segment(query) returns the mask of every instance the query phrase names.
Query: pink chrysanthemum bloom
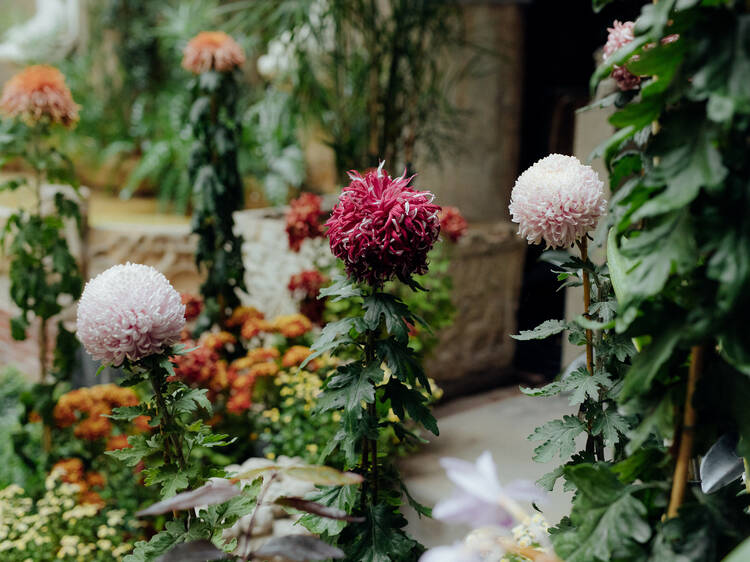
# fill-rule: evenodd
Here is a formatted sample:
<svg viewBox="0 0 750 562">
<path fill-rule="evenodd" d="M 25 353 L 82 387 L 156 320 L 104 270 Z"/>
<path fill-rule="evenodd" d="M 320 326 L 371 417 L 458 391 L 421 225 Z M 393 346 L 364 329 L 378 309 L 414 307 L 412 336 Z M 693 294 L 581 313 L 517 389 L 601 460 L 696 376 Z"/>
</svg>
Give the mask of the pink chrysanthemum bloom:
<svg viewBox="0 0 750 562">
<path fill-rule="evenodd" d="M 603 192 L 603 183 L 592 168 L 584 165 L 575 157 L 556 154 L 552 154 L 537 162 L 519 176 L 512 191 L 509 209 L 512 216 L 512 221 L 519 224 L 519 234 L 535 245 L 544 240 L 548 247 L 569 247 L 591 230 L 595 228 L 601 215 L 606 212 L 607 204 Z"/>
<path fill-rule="evenodd" d="M 603 50 L 603 59 L 605 61 L 618 50 L 634 40 L 634 22 L 630 21 L 623 23 L 615 19 L 612 27 L 608 29 L 608 38 Z M 615 65 L 612 72 L 612 76 L 620 90 L 625 91 L 631 90 L 636 88 L 640 85 L 641 79 L 640 77 L 631 73 L 626 67 Z"/>
<path fill-rule="evenodd" d="M 179 294 L 162 274 L 150 266 L 129 263 L 111 267 L 87 283 L 80 300 L 77 313 L 77 335 L 87 351 L 93 358 L 115 366 L 121 365 L 126 358 L 133 361 L 165 351 L 168 346 L 179 341 L 181 332 L 185 324 L 185 307 Z"/>
<path fill-rule="evenodd" d="M 395 277 L 407 282 L 412 275 L 425 273 L 427 269 L 427 255 L 440 233 L 439 206 L 432 203 L 434 196 L 430 191 L 418 191 L 409 186 L 413 176 L 392 178 L 384 170 L 382 161 L 378 168 L 362 176 L 356 171 L 348 172 L 352 182 L 344 189 L 330 218 L 327 222 L 330 245 L 333 254 L 344 261 L 347 272 L 352 279 L 377 287 Z"/>
<path fill-rule="evenodd" d="M 34 65 L 26 68 L 14 76 L 5 84 L 0 101 L 0 109 L 7 117 L 18 117 L 29 123 L 34 124 L 45 118 L 52 122 L 68 127 L 77 122 L 79 106 L 74 102 L 70 91 L 66 85 L 64 75 L 57 69 L 51 66 L 43 65 Z"/>
<path fill-rule="evenodd" d="M 302 193 L 298 198 L 290 201 L 288 210 L 286 214 L 286 230 L 290 247 L 294 252 L 299 252 L 302 243 L 305 239 L 323 237 L 323 229 L 321 224 L 322 208 L 321 210 L 322 198 L 311 193 Z"/>
<path fill-rule="evenodd" d="M 465 234 L 468 228 L 468 223 L 460 212 L 458 208 L 453 206 L 443 206 L 439 214 L 442 235 L 455 243 Z"/>
<path fill-rule="evenodd" d="M 245 61 L 245 56 L 242 48 L 232 37 L 221 31 L 205 31 L 198 34 L 189 41 L 183 52 L 182 67 L 198 75 L 211 69 L 221 72 L 228 72 L 242 65 Z"/>
<path fill-rule="evenodd" d="M 613 23 L 613 27 L 607 29 L 608 33 L 608 38 L 603 50 L 603 56 L 605 61 L 615 52 L 621 48 L 634 40 L 634 22 L 630 21 L 622 23 L 616 19 Z"/>
</svg>

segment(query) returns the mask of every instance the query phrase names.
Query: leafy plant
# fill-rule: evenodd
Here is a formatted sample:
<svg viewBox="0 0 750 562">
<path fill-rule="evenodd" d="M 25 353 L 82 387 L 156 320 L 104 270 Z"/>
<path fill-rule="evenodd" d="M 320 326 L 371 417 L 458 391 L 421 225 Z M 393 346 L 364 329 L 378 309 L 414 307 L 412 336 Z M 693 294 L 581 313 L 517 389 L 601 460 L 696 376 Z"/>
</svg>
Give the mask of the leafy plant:
<svg viewBox="0 0 750 562">
<path fill-rule="evenodd" d="M 189 117 L 195 140 L 190 151 L 188 171 L 194 194 L 194 212 L 192 220 L 192 230 L 199 238 L 196 254 L 196 264 L 207 276 L 200 289 L 205 302 L 203 318 L 199 323 L 199 329 L 204 329 L 214 324 L 224 325 L 228 311 L 239 306 L 238 290 L 245 291 L 244 268 L 242 260 L 242 238 L 234 233 L 233 211 L 243 208 L 244 190 L 237 163 L 239 124 L 236 106 L 238 94 L 236 70 L 225 72 L 209 70 L 195 77 L 191 84 L 194 98 Z"/>
<path fill-rule="evenodd" d="M 364 522 L 336 528 L 327 526 L 322 529 L 313 521 L 308 522 L 309 528 L 322 534 L 334 544 L 341 546 L 351 560 L 374 560 L 385 557 L 396 560 L 415 560 L 424 549 L 403 531 L 406 521 L 400 512 L 404 487 L 394 467 L 378 451 L 378 435 L 384 428 L 391 428 L 399 440 L 420 440 L 403 422 L 409 418 L 437 435 L 437 424 L 426 403 L 427 399 L 417 388 L 430 388 L 429 382 L 413 352 L 408 346 L 409 325 L 418 322 L 401 300 L 389 294 L 350 283 L 341 279 L 331 287 L 321 291 L 321 296 L 336 299 L 353 297 L 360 301 L 362 314 L 327 324 L 313 347 L 308 362 L 323 353 L 343 349 L 353 350 L 354 360 L 338 367 L 337 371 L 326 380 L 316 408 L 320 412 L 337 411 L 341 417 L 341 427 L 320 455 L 321 463 L 335 450 L 342 451 L 346 468 L 357 468 L 367 478 L 360 494 L 347 496 L 324 491 L 316 500 L 349 511 L 353 509 L 364 517 Z M 409 501 L 421 514 L 430 512 L 407 495 Z M 396 415 L 389 420 L 386 414 L 391 408 Z M 384 376 L 383 364 L 390 370 L 390 377 Z"/>
<path fill-rule="evenodd" d="M 746 151 L 750 115 L 747 44 L 750 21 L 745 2 L 702 0 L 664 0 L 644 6 L 634 28 L 634 38 L 610 56 L 591 78 L 593 88 L 618 65 L 640 78 L 640 90 L 614 93 L 609 99 L 618 108 L 609 120 L 619 130 L 596 150 L 609 169 L 612 195 L 607 263 L 617 302 L 606 305 L 616 314 L 582 326 L 630 340 L 639 352 L 616 372 L 607 371 L 612 384 L 603 398 L 613 400 L 611 412 L 627 416 L 611 460 L 585 450 L 549 479 L 561 475 L 576 492 L 572 512 L 552 533 L 556 551 L 567 560 L 721 560 L 750 533 L 748 495 L 737 479 L 705 492 L 690 483 L 701 474 L 692 468 L 694 456 L 703 454 L 726 433 L 737 437 L 736 455 L 748 459 L 750 432 L 745 406 L 750 388 L 747 331 L 741 327 L 748 300 L 750 232 L 743 214 L 750 200 Z M 579 381 L 571 386 L 574 398 L 588 393 Z M 705 474 L 707 481 L 716 482 L 719 475 Z"/>
</svg>

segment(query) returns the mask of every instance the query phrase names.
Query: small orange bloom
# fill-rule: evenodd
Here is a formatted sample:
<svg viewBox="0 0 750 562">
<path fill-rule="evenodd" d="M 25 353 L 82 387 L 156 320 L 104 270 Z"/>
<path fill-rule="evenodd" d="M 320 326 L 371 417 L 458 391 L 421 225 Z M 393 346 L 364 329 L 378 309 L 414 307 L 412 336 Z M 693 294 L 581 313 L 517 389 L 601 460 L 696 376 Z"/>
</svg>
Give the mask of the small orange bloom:
<svg viewBox="0 0 750 562">
<path fill-rule="evenodd" d="M 133 447 L 128 442 L 128 436 L 123 434 L 119 434 L 121 435 L 116 435 L 109 438 L 106 445 L 106 450 L 110 451 Z"/>
<path fill-rule="evenodd" d="M 228 327 L 237 327 L 252 319 L 260 320 L 264 319 L 264 314 L 255 308 L 250 306 L 240 306 L 235 309 L 226 323 Z"/>
<path fill-rule="evenodd" d="M 100 472 L 91 471 L 86 474 L 86 481 L 87 485 L 91 488 L 100 488 L 104 487 L 106 483 L 106 479 Z"/>
<path fill-rule="evenodd" d="M 112 425 L 109 419 L 99 416 L 91 417 L 84 420 L 77 425 L 74 430 L 74 435 L 80 439 L 91 440 L 91 441 L 101 439 L 106 437 L 111 433 Z"/>
<path fill-rule="evenodd" d="M 226 33 L 218 31 L 204 31 L 195 36 L 184 49 L 182 67 L 196 74 L 202 73 L 212 69 L 221 72 L 231 71 L 245 62 L 245 56 L 241 47 Z"/>
<path fill-rule="evenodd" d="M 37 423 L 42 421 L 41 415 L 36 411 L 31 411 L 29 414 L 28 419 L 29 423 Z"/>
<path fill-rule="evenodd" d="M 252 403 L 251 394 L 249 391 L 240 391 L 232 395 L 227 403 L 227 411 L 234 414 L 240 414 L 250 408 Z"/>
<path fill-rule="evenodd" d="M 133 419 L 132 422 L 137 431 L 144 432 L 150 432 L 153 428 L 149 425 L 150 419 L 151 421 L 151 416 L 146 415 L 142 415 Z"/>
<path fill-rule="evenodd" d="M 269 322 L 263 319 L 250 318 L 243 323 L 241 331 L 242 339 L 249 340 L 263 333 L 266 333 L 274 331 L 273 325 Z"/>
<path fill-rule="evenodd" d="M 261 376 L 272 376 L 278 373 L 279 367 L 275 362 L 263 362 L 255 365 L 250 368 L 249 375 L 253 378 Z"/>
<path fill-rule="evenodd" d="M 77 458 L 67 458 L 59 461 L 53 465 L 52 470 L 61 469 L 63 473 L 61 480 L 67 483 L 79 483 L 83 481 L 84 470 L 83 467 L 83 462 Z"/>
<path fill-rule="evenodd" d="M 79 107 L 74 101 L 70 91 L 66 85 L 64 75 L 57 69 L 51 66 L 43 65 L 34 65 L 26 68 L 14 76 L 5 84 L 0 102 L 0 110 L 9 117 L 18 117 L 30 124 L 35 124 L 45 118 L 54 123 L 69 127 L 78 121 L 78 111 Z"/>
<path fill-rule="evenodd" d="M 103 499 L 97 492 L 91 491 L 83 491 L 79 496 L 79 500 L 78 500 L 81 505 L 93 505 L 101 509 L 101 508 L 105 507 L 106 503 Z"/>
<path fill-rule="evenodd" d="M 286 368 L 300 365 L 311 353 L 310 347 L 304 346 L 296 345 L 289 348 L 285 353 L 282 359 L 282 366 Z"/>
<path fill-rule="evenodd" d="M 199 341 L 199 344 L 213 351 L 219 351 L 227 345 L 236 343 L 236 339 L 230 332 L 220 331 L 222 332 L 211 333 L 207 333 L 202 336 Z"/>
<path fill-rule="evenodd" d="M 274 321 L 274 328 L 286 338 L 297 338 L 309 332 L 312 328 L 312 323 L 308 318 L 301 314 L 290 314 L 292 315 L 279 316 Z"/>
</svg>

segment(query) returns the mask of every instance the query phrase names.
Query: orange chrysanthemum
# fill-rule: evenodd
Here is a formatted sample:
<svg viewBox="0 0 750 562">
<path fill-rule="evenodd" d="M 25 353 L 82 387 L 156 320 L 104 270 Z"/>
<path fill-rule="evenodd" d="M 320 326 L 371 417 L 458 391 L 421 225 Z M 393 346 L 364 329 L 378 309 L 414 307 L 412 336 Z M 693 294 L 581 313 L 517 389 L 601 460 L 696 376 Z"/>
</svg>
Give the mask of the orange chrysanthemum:
<svg viewBox="0 0 750 562">
<path fill-rule="evenodd" d="M 228 327 L 234 327 L 239 326 L 252 319 L 260 320 L 264 318 L 264 314 L 255 308 L 250 306 L 240 306 L 233 311 L 231 316 L 226 323 Z"/>
<path fill-rule="evenodd" d="M 273 324 L 275 329 L 287 338 L 297 338 L 309 332 L 312 328 L 312 323 L 308 318 L 301 314 L 293 314 L 276 317 Z"/>
<path fill-rule="evenodd" d="M 70 91 L 66 85 L 64 75 L 57 69 L 51 66 L 43 65 L 34 65 L 26 68 L 14 76 L 5 84 L 0 102 L 0 110 L 9 117 L 19 117 L 30 124 L 34 124 L 44 119 L 68 127 L 77 122 L 79 106 L 74 102 Z"/>
<path fill-rule="evenodd" d="M 144 432 L 149 432 L 153 428 L 149 425 L 150 419 L 151 421 L 151 416 L 146 415 L 138 416 L 132 420 L 133 425 L 137 431 Z"/>
<path fill-rule="evenodd" d="M 310 348 L 306 346 L 296 345 L 289 348 L 285 353 L 282 359 L 282 366 L 286 368 L 300 365 L 311 353 Z"/>
<path fill-rule="evenodd" d="M 112 427 L 111 422 L 106 418 L 99 415 L 93 415 L 81 422 L 74 428 L 74 435 L 79 438 L 92 441 L 107 437 L 111 433 Z"/>
<path fill-rule="evenodd" d="M 133 447 L 128 442 L 128 436 L 123 434 L 110 437 L 108 441 L 107 440 L 106 450 L 110 451 Z"/>
<path fill-rule="evenodd" d="M 199 74 L 211 70 L 226 72 L 233 70 L 245 62 L 245 57 L 242 47 L 231 37 L 224 32 L 216 31 L 206 31 L 200 33 L 190 40 L 183 53 L 182 67 L 194 73 Z"/>
<path fill-rule="evenodd" d="M 91 471 L 86 474 L 86 483 L 89 488 L 103 488 L 106 484 L 106 479 L 100 472 Z"/>
<path fill-rule="evenodd" d="M 263 376 L 272 376 L 278 373 L 279 367 L 275 362 L 262 362 L 264 363 L 259 363 L 251 367 L 248 374 L 253 378 Z"/>
<path fill-rule="evenodd" d="M 61 477 L 61 480 L 66 483 L 80 483 L 83 479 L 84 473 L 83 462 L 77 458 L 67 458 L 59 461 L 53 465 L 52 470 L 61 469 L 63 473 Z"/>
<path fill-rule="evenodd" d="M 274 325 L 264 319 L 250 318 L 242 324 L 241 335 L 243 339 L 249 340 L 261 334 L 274 331 Z"/>
<path fill-rule="evenodd" d="M 99 508 L 105 507 L 106 503 L 102 497 L 96 492 L 92 491 L 85 491 L 80 494 L 78 500 L 81 505 L 93 505 Z"/>
</svg>

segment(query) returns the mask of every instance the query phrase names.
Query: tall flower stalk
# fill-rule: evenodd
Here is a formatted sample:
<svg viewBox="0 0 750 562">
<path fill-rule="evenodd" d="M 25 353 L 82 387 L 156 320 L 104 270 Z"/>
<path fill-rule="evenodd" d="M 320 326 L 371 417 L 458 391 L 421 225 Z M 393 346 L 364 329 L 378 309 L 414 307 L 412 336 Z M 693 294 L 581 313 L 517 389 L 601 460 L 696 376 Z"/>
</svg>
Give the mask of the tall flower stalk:
<svg viewBox="0 0 750 562">
<path fill-rule="evenodd" d="M 200 290 L 206 303 L 196 330 L 203 331 L 216 323 L 223 328 L 229 312 L 240 304 L 237 292 L 245 290 L 244 267 L 242 260 L 242 238 L 234 233 L 233 212 L 244 208 L 244 191 L 237 160 L 237 150 L 240 126 L 237 111 L 238 88 L 237 75 L 245 59 L 242 49 L 231 37 L 221 32 L 202 32 L 192 39 L 184 50 L 183 67 L 196 75 L 191 83 L 194 99 L 189 115 L 194 141 L 190 154 L 188 171 L 193 190 L 193 210 L 192 230 L 199 238 L 196 259 L 197 266 L 206 276 Z"/>
<path fill-rule="evenodd" d="M 380 559 L 416 560 L 423 548 L 403 532 L 406 521 L 400 513 L 403 485 L 394 467 L 380 452 L 378 441 L 381 428 L 391 426 L 399 439 L 408 440 L 418 438 L 405 423 L 410 419 L 437 435 L 439 429 L 419 388 L 429 389 L 429 383 L 414 352 L 409 346 L 409 327 L 420 322 L 400 299 L 383 291 L 384 283 L 395 278 L 419 290 L 411 275 L 427 272 L 426 258 L 440 231 L 439 206 L 432 204 L 433 194 L 412 188 L 410 177 L 390 177 L 381 164 L 378 168 L 363 175 L 350 171 L 351 182 L 343 191 L 326 226 L 332 253 L 343 261 L 348 277 L 321 291 L 321 295 L 335 299 L 352 298 L 361 302 L 361 314 L 328 324 L 313 347 L 314 352 L 307 360 L 336 349 L 350 350 L 353 360 L 339 368 L 326 382 L 318 404 L 319 411 L 340 410 L 342 417 L 342 427 L 322 453 L 321 462 L 337 448 L 343 452 L 347 468 L 357 470 L 366 478 L 359 495 L 342 496 L 324 490 L 319 500 L 344 509 L 357 511 L 365 520 L 334 530 L 310 518 L 306 519 L 308 527 L 344 548 L 349 560 Z M 412 500 L 406 493 L 410 503 L 423 513 L 428 511 Z"/>
<path fill-rule="evenodd" d="M 129 263 L 112 267 L 87 283 L 78 307 L 78 337 L 91 356 L 105 365 L 122 366 L 131 375 L 119 384 L 126 386 L 147 383 L 151 397 L 140 405 L 113 409 L 112 419 L 131 421 L 140 416 L 150 416 L 150 426 L 159 429 L 152 436 L 136 435 L 128 437 L 129 447 L 108 453 L 131 466 L 143 463 L 146 485 L 159 485 L 163 497 L 168 497 L 185 488 L 203 484 L 210 468 L 189 462 L 192 450 L 201 447 L 213 447 L 226 444 L 225 435 L 213 435 L 209 427 L 195 417 L 199 412 L 210 413 L 211 405 L 205 390 L 191 389 L 174 378 L 174 370 L 170 357 L 184 352 L 184 346 L 178 344 L 185 322 L 185 307 L 179 294 L 162 274 L 148 266 Z"/>
<path fill-rule="evenodd" d="M 591 293 L 590 274 L 596 275 L 596 270 L 588 257 L 587 233 L 595 228 L 600 217 L 606 212 L 607 204 L 603 194 L 603 183 L 591 167 L 582 165 L 575 157 L 556 154 L 551 154 L 536 163 L 519 176 L 513 189 L 509 208 L 513 222 L 519 223 L 519 234 L 534 244 L 544 241 L 550 248 L 568 248 L 576 244 L 580 253 L 580 260 L 577 264 L 583 289 L 584 318 L 590 321 Z M 603 437 L 594 435 L 593 421 L 590 417 L 586 422 L 588 436 L 586 450 L 603 460 Z M 590 376 L 595 376 L 593 331 L 590 325 L 585 327 L 585 344 L 586 368 Z M 585 416 L 586 406 L 583 402 L 578 416 Z"/>
<path fill-rule="evenodd" d="M 43 188 L 47 181 L 68 184 L 76 192 L 78 185 L 71 161 L 56 149 L 51 139 L 55 130 L 71 128 L 78 121 L 78 109 L 60 71 L 51 66 L 37 65 L 26 68 L 6 83 L 0 101 L 0 111 L 12 121 L 12 134 L 6 136 L 7 141 L 0 141 L 5 156 L 22 160 L 31 171 L 31 176 L 12 179 L 0 185 L 0 190 L 29 187 L 35 202 L 30 210 L 19 210 L 10 216 L 0 239 L 0 245 L 10 253 L 10 296 L 22 312 L 10 321 L 12 336 L 18 340 L 26 339 L 32 316 L 39 321 L 38 336 L 41 383 L 47 383 L 49 368 L 49 321 L 63 309 L 64 303 L 80 296 L 82 280 L 78 265 L 71 253 L 64 235 L 64 219 L 74 219 L 80 232 L 82 225 L 78 202 L 58 191 L 53 198 L 54 210 L 45 210 Z M 66 344 L 72 336 L 59 322 L 57 349 L 71 351 Z M 70 361 L 61 355 L 56 366 L 57 375 L 63 377 Z"/>
</svg>

